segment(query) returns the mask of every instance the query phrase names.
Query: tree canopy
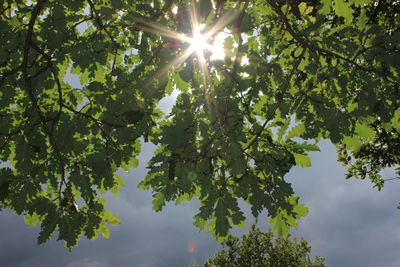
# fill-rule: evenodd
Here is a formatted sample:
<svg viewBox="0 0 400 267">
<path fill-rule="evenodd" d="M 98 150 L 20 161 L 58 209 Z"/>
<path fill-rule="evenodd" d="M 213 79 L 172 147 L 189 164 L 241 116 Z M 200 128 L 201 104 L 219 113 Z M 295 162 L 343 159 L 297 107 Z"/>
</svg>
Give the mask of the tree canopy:
<svg viewBox="0 0 400 267">
<path fill-rule="evenodd" d="M 116 192 L 125 182 L 116 172 L 121 169 L 128 171 L 137 166 L 142 142 L 151 142 L 158 147 L 148 165 L 149 172 L 139 186 L 154 192 L 153 209 L 159 212 L 167 201 L 182 202 L 197 198 L 201 206 L 194 223 L 199 229 L 207 229 L 217 237 L 226 236 L 233 225 L 240 225 L 246 220 L 238 204 L 239 198 L 250 204 L 254 217 L 266 210 L 276 231 L 285 236 L 307 212 L 284 177 L 293 166 L 307 167 L 311 165 L 309 152 L 318 150 L 317 141 L 329 138 L 338 148 L 338 159 L 349 167 L 348 177 L 370 178 L 380 188 L 384 182 L 378 171 L 384 167 L 399 167 L 400 95 L 400 2 L 396 0 L 306 0 L 302 1 L 254 0 L 239 1 L 225 0 L 157 0 L 147 1 L 114 0 L 16 1 L 0 0 L 0 202 L 2 206 L 24 216 L 28 224 L 41 226 L 38 242 L 45 242 L 58 230 L 58 240 L 64 240 L 67 247 L 72 248 L 83 234 L 90 239 L 110 235 L 106 224 L 118 224 L 118 218 L 105 208 L 107 202 L 101 195 L 108 191 Z M 160 100 L 178 91 L 177 100 L 169 114 L 164 114 L 157 106 Z M 69 79 L 73 75 L 79 76 L 80 86 L 73 85 Z"/>
<path fill-rule="evenodd" d="M 300 240 L 279 237 L 274 240 L 274 234 L 270 231 L 266 233 L 262 232 L 253 225 L 250 231 L 240 239 L 231 235 L 221 243 L 225 249 L 218 252 L 204 264 L 207 267 L 245 267 L 249 266 L 260 267 L 327 267 L 323 257 L 317 256 L 311 261 L 310 255 L 311 248 L 304 239 Z"/>
</svg>

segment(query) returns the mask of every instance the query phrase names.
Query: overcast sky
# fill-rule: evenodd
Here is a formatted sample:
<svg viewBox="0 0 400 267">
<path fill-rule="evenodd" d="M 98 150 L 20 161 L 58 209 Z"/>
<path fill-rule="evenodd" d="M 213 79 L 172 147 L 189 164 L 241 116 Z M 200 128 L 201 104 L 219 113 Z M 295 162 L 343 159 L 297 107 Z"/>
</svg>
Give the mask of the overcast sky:
<svg viewBox="0 0 400 267">
<path fill-rule="evenodd" d="M 108 207 L 119 216 L 122 222 L 120 226 L 110 227 L 112 238 L 92 241 L 83 239 L 70 253 L 63 247 L 63 243 L 54 240 L 42 245 L 37 245 L 36 240 L 39 230 L 25 225 L 22 218 L 5 211 L 0 212 L 0 227 L 1 231 L 0 248 L 1 266 L 13 267 L 20 266 L 64 266 L 69 267 L 138 266 L 155 267 L 187 265 L 191 262 L 202 263 L 220 249 L 218 243 L 206 233 L 200 233 L 192 224 L 192 217 L 197 211 L 197 203 L 191 203 L 178 206 L 168 205 L 162 212 L 156 213 L 151 210 L 151 192 L 136 190 L 136 185 L 145 175 L 145 163 L 151 155 L 152 146 L 147 145 L 141 156 L 141 166 L 129 175 L 125 174 L 126 186 L 118 196 L 110 195 Z M 368 181 L 352 180 L 344 180 L 343 175 L 345 170 L 336 161 L 335 148 L 327 142 L 321 142 L 322 152 L 313 153 L 313 168 L 294 168 L 287 177 L 302 200 L 309 208 L 309 216 L 302 220 L 298 230 L 293 231 L 293 235 L 306 238 L 313 249 L 312 254 L 324 256 L 329 266 L 352 267 L 358 266 L 367 267 L 400 267 L 400 231 L 399 226 L 400 210 L 395 209 L 400 198 L 399 192 L 400 183 L 395 181 L 388 182 L 381 192 L 377 192 Z M 262 217 L 259 224 L 262 230 L 268 230 L 268 218 Z M 197 252 L 190 254 L 187 248 L 188 244 L 195 244 Z M 244 233 L 242 228 L 234 233 Z"/>
</svg>

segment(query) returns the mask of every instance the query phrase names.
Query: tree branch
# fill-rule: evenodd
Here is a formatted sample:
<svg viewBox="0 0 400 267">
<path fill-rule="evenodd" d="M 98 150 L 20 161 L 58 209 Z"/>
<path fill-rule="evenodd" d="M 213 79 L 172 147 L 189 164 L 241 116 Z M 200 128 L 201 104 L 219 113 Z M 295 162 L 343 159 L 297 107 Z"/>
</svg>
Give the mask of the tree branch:
<svg viewBox="0 0 400 267">
<path fill-rule="evenodd" d="M 392 177 L 394 178 L 383 179 L 383 181 L 387 181 L 396 180 L 400 180 L 400 177 Z"/>
<path fill-rule="evenodd" d="M 31 80 L 28 74 L 28 64 L 30 47 L 32 46 L 32 39 L 35 22 L 44 4 L 45 0 L 38 0 L 38 1 L 32 12 L 30 20 L 28 26 L 28 30 L 25 41 L 24 54 L 22 65 L 21 64 L 24 79 L 26 84 L 26 90 L 31 100 L 33 109 L 37 111 L 44 131 L 48 137 L 51 145 L 54 151 L 59 162 L 59 166 L 62 180 L 65 181 L 65 164 L 62 156 L 57 146 L 52 137 L 52 132 L 48 129 L 46 117 L 44 115 L 38 104 L 37 99 L 33 91 Z"/>
<path fill-rule="evenodd" d="M 87 118 L 93 122 L 95 123 L 95 124 L 100 130 L 105 138 L 110 141 L 113 145 L 115 145 L 115 141 L 112 138 L 105 130 L 102 125 L 105 125 L 110 126 L 115 128 L 119 128 L 126 127 L 126 125 L 121 125 L 99 120 L 90 115 L 86 113 L 81 112 L 74 109 L 63 103 L 63 107 L 64 107 L 73 113 Z"/>
<path fill-rule="evenodd" d="M 33 42 L 31 42 L 31 46 L 40 54 L 45 58 L 47 62 L 51 69 L 53 77 L 56 82 L 58 94 L 58 98 L 59 106 L 58 112 L 55 118 L 53 119 L 57 122 L 61 114 L 63 105 L 63 100 L 62 89 L 60 81 L 58 77 L 58 72 L 53 63 L 52 60 L 51 56 L 50 56 L 47 54 L 38 46 Z M 52 130 L 54 126 L 54 122 L 52 125 Z"/>
</svg>

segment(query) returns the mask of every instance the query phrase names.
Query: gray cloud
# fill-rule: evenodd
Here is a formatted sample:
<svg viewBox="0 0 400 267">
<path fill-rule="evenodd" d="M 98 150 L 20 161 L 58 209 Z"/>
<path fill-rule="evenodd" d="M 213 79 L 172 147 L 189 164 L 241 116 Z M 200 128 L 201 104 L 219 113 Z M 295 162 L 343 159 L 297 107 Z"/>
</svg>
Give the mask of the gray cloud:
<svg viewBox="0 0 400 267">
<path fill-rule="evenodd" d="M 302 221 L 298 231 L 295 231 L 295 235 L 304 237 L 312 245 L 314 254 L 325 256 L 330 266 L 362 266 L 366 267 L 381 266 L 391 267 L 400 266 L 400 258 L 397 253 L 400 245 L 400 232 L 397 226 L 399 221 L 400 213 L 396 208 L 397 204 L 400 199 L 399 195 L 400 183 L 388 182 L 382 191 L 378 192 L 369 181 L 365 181 L 352 179 L 348 180 L 344 179 L 345 168 L 336 162 L 335 148 L 324 141 L 322 147 L 322 153 L 313 153 L 313 167 L 306 169 L 294 169 L 289 176 L 295 191 L 300 195 L 302 200 L 309 208 L 309 216 Z M 385 175 L 390 178 L 391 173 L 389 170 Z"/>
</svg>

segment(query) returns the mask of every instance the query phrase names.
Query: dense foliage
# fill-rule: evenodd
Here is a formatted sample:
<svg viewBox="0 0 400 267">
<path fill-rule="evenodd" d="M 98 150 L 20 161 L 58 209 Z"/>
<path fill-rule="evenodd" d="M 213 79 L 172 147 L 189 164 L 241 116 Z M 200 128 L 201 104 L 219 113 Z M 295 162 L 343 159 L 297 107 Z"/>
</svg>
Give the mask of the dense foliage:
<svg viewBox="0 0 400 267">
<path fill-rule="evenodd" d="M 311 163 L 307 152 L 319 150 L 316 142 L 322 138 L 329 138 L 339 148 L 339 159 L 350 166 L 349 176 L 370 177 L 376 183 L 382 185 L 378 171 L 383 167 L 399 165 L 400 95 L 400 2 L 395 0 L 306 0 L 302 1 L 252 0 L 243 1 L 221 0 L 201 0 L 192 2 L 183 0 L 110 0 L 16 1 L 0 0 L 0 204 L 18 214 L 24 214 L 28 224 L 41 224 L 39 242 L 46 242 L 56 230 L 69 248 L 74 246 L 82 234 L 94 239 L 99 233 L 107 237 L 109 233 L 106 224 L 118 224 L 118 218 L 105 209 L 106 201 L 100 194 L 109 191 L 117 193 L 124 182 L 115 172 L 121 168 L 127 171 L 136 167 L 142 141 L 155 143 L 157 149 L 148 166 L 150 171 L 139 187 L 154 191 L 153 209 L 159 211 L 167 201 L 199 199 L 201 207 L 194 224 L 201 229 L 207 228 L 218 237 L 225 236 L 231 226 L 243 224 L 245 218 L 238 205 L 238 198 L 251 205 L 253 215 L 257 217 L 262 210 L 267 210 L 276 231 L 285 235 L 307 211 L 283 177 L 294 166 L 308 167 Z M 211 52 L 198 53 L 182 40 L 181 34 L 192 35 L 191 20 L 205 25 L 204 32 L 211 32 L 209 43 L 224 31 L 224 57 L 215 59 Z M 159 100 L 175 91 L 180 92 L 170 114 L 164 114 L 156 107 Z M 80 85 L 70 83 L 73 75 L 79 76 Z M 197 9 L 194 20 L 189 10 Z"/>
<path fill-rule="evenodd" d="M 204 266 L 209 267 L 245 267 L 249 266 L 256 267 L 328 267 L 324 262 L 324 257 L 316 256 L 313 261 L 310 258 L 311 247 L 307 246 L 307 241 L 285 238 L 280 237 L 275 239 L 271 231 L 265 233 L 257 229 L 253 226 L 249 233 L 245 235 L 240 239 L 234 236 L 230 236 L 222 242 L 223 247 L 227 248 L 216 253 L 213 258 L 208 259 Z"/>
</svg>

